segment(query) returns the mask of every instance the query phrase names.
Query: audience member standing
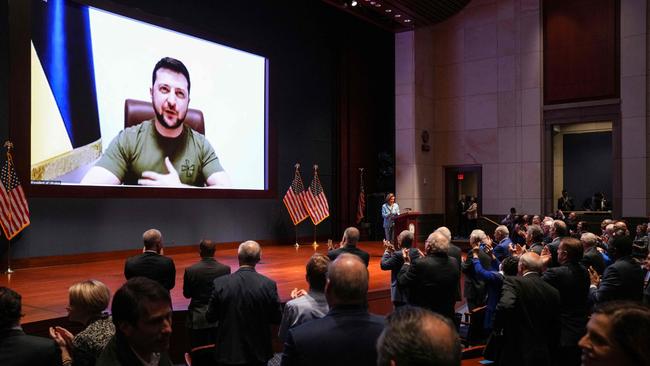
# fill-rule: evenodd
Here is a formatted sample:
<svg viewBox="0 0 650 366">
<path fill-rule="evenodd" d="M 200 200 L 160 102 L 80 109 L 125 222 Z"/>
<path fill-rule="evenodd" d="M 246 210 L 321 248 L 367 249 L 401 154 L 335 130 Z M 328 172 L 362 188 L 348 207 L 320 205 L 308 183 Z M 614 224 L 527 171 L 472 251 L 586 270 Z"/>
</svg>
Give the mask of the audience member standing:
<svg viewBox="0 0 650 366">
<path fill-rule="evenodd" d="M 455 311 L 454 307 L 458 283 L 460 275 L 456 260 L 447 256 L 449 243 L 445 236 L 438 232 L 431 233 L 425 243 L 425 255 L 412 262 L 407 251 L 403 250 L 405 263 L 398 274 L 398 285 L 408 287 L 408 299 L 409 304 L 420 306 L 441 314 L 453 320 Z"/>
<path fill-rule="evenodd" d="M 115 333 L 115 327 L 109 314 L 104 312 L 110 303 L 110 291 L 105 284 L 97 280 L 88 280 L 73 284 L 69 289 L 69 295 L 68 316 L 70 321 L 84 324 L 84 329 L 75 336 L 63 327 L 50 328 L 50 335 L 58 344 L 61 349 L 62 360 L 71 359 L 74 366 L 90 366 L 95 365 L 97 359 Z"/>
<path fill-rule="evenodd" d="M 407 295 L 407 289 L 398 286 L 397 280 L 397 276 L 404 263 L 404 256 L 402 250 L 396 250 L 387 240 L 385 243 L 386 248 L 381 260 L 380 266 L 382 270 L 391 270 L 391 299 L 395 308 L 406 304 L 408 300 Z M 414 234 L 406 229 L 397 236 L 398 249 L 406 249 L 410 258 L 414 260 L 420 257 L 420 252 L 417 248 L 413 248 Z"/>
<path fill-rule="evenodd" d="M 643 275 L 644 280 L 643 284 L 644 288 L 643 297 L 643 303 L 648 306 L 650 306 L 650 252 L 646 257 L 644 262 L 643 269 L 644 274 Z"/>
<path fill-rule="evenodd" d="M 157 229 L 149 229 L 143 235 L 144 249 L 142 254 L 127 259 L 124 269 L 124 275 L 127 280 L 139 276 L 148 278 L 156 281 L 169 291 L 175 286 L 176 269 L 172 259 L 163 255 L 163 251 L 162 234 Z"/>
<path fill-rule="evenodd" d="M 582 264 L 587 268 L 593 267 L 596 272 L 599 276 L 602 276 L 605 270 L 606 266 L 605 261 L 602 254 L 598 249 L 597 245 L 598 241 L 598 237 L 592 233 L 585 233 L 581 236 L 580 240 L 583 246 L 583 255 Z"/>
<path fill-rule="evenodd" d="M 589 312 L 588 299 L 590 280 L 588 272 L 580 263 L 583 251 L 582 245 L 579 240 L 569 237 L 561 238 L 560 245 L 558 249 L 558 261 L 560 266 L 548 269 L 543 275 L 543 279 L 559 291 L 561 303 L 560 309 L 561 327 L 560 347 L 557 359 L 559 365 L 579 365 L 581 352 L 577 342 L 584 334 Z"/>
<path fill-rule="evenodd" d="M 508 228 L 504 225 L 499 225 L 495 230 L 494 235 L 497 245 L 493 247 L 494 254 L 500 263 L 507 257 L 511 255 L 511 250 L 514 245 L 511 240 L 509 236 L 509 232 Z"/>
<path fill-rule="evenodd" d="M 383 318 L 369 313 L 367 307 L 368 271 L 361 260 L 356 256 L 348 254 L 343 254 L 330 264 L 328 271 L 326 289 L 326 295 L 330 310 L 324 318 L 310 321 L 289 330 L 282 357 L 282 365 L 362 365 L 372 366 L 376 365 L 376 342 L 384 326 Z"/>
<path fill-rule="evenodd" d="M 471 311 L 486 304 L 487 296 L 487 291 L 485 281 L 476 275 L 476 273 L 473 262 L 473 252 L 469 251 L 462 265 L 462 271 L 464 275 L 464 295 L 467 301 L 468 310 Z M 469 243 L 472 249 L 479 248 L 476 252 L 477 259 L 482 267 L 489 270 L 492 266 L 492 258 L 483 250 L 486 244 L 491 244 L 486 234 L 481 230 L 477 229 L 470 233 Z"/>
<path fill-rule="evenodd" d="M 569 234 L 567 227 L 565 222 L 561 220 L 554 220 L 552 225 L 550 234 L 552 241 L 548 245 L 551 255 L 551 260 L 548 266 L 551 267 L 555 267 L 559 265 L 557 252 L 562 238 L 568 236 Z"/>
<path fill-rule="evenodd" d="M 462 256 L 462 250 L 457 246 L 452 243 L 452 235 L 450 229 L 445 226 L 441 226 L 434 231 L 439 232 L 443 234 L 447 239 L 449 243 L 448 256 L 455 259 L 458 265 L 459 272 L 461 270 Z M 462 301 L 461 295 L 460 280 L 457 286 L 456 301 Z"/>
<path fill-rule="evenodd" d="M 215 343 L 217 322 L 207 322 L 205 318 L 209 301 L 213 288 L 213 283 L 216 278 L 232 273 L 230 267 L 215 260 L 216 243 L 209 240 L 202 240 L 199 245 L 200 261 L 185 269 L 183 285 L 183 294 L 185 298 L 191 299 L 186 317 L 186 326 L 188 330 L 190 347 L 191 349 Z M 193 365 L 211 364 L 213 358 L 211 353 L 197 351 L 192 353 Z"/>
<path fill-rule="evenodd" d="M 417 365 L 440 366 L 461 366 L 461 347 L 460 340 L 453 323 L 445 317 L 422 308 L 407 306 L 397 310 L 388 316 L 386 326 L 377 343 L 378 366 L 406 366 Z"/>
<path fill-rule="evenodd" d="M 20 320 L 22 313 L 21 295 L 6 287 L 0 287 L 0 365 L 5 366 L 57 366 L 62 365 L 61 353 L 59 348 L 55 342 L 51 339 L 27 335 L 23 331 L 20 325 Z"/>
<path fill-rule="evenodd" d="M 316 253 L 311 257 L 306 266 L 306 279 L 309 285 L 309 291 L 287 302 L 284 308 L 278 334 L 281 341 L 286 341 L 289 329 L 310 320 L 324 317 L 329 312 L 329 307 L 324 293 L 326 282 L 328 266 L 330 262 L 328 257 L 320 253 Z"/>
<path fill-rule="evenodd" d="M 560 322 L 559 311 L 561 302 L 559 292 L 550 285 L 543 281 L 540 274 L 542 267 L 541 259 L 537 254 L 529 252 L 521 256 L 519 262 L 519 277 L 506 277 L 503 285 L 502 296 L 497 306 L 495 321 L 495 328 L 497 332 L 502 331 L 503 341 L 494 361 L 499 365 L 507 366 L 548 365 L 556 365 L 556 352 L 560 334 Z"/>
<path fill-rule="evenodd" d="M 615 233 L 614 237 L 608 245 L 608 252 L 611 259 L 616 262 L 607 267 L 602 277 L 597 274 L 595 270 L 589 269 L 591 279 L 590 294 L 590 298 L 593 303 L 597 304 L 615 300 L 622 300 L 641 301 L 643 289 L 643 272 L 640 266 L 636 263 L 632 257 L 632 240 L 626 235 Z"/>
<path fill-rule="evenodd" d="M 527 251 L 531 251 L 537 253 L 535 254 L 541 255 L 542 250 L 544 246 L 543 239 L 544 241 L 544 234 L 543 229 L 539 226 L 534 224 L 527 227 L 526 237 L 526 241 Z"/>
<path fill-rule="evenodd" d="M 221 276 L 214 281 L 214 289 L 210 299 L 206 316 L 207 321 L 212 322 L 218 321 L 215 358 L 218 365 L 265 365 L 273 355 L 271 341 L 271 324 L 279 324 L 281 319 L 281 312 L 276 283 L 272 280 L 256 272 L 255 267 L 261 258 L 261 247 L 256 241 L 247 241 L 239 245 L 238 251 L 239 269 L 231 275 Z"/>
<path fill-rule="evenodd" d="M 172 366 L 168 352 L 172 330 L 172 306 L 169 292 L 157 282 L 144 277 L 136 277 L 129 280 L 115 293 L 111 306 L 112 318 L 117 333 L 111 339 L 98 358 L 96 366 L 122 366 L 145 365 Z"/>
<path fill-rule="evenodd" d="M 360 234 L 358 228 L 350 227 L 344 230 L 344 234 L 342 240 L 338 249 L 329 250 L 327 255 L 333 262 L 341 253 L 347 253 L 352 254 L 357 256 L 365 263 L 366 267 L 368 266 L 370 257 L 368 253 L 363 250 L 358 248 L 357 245 L 359 240 Z"/>
</svg>

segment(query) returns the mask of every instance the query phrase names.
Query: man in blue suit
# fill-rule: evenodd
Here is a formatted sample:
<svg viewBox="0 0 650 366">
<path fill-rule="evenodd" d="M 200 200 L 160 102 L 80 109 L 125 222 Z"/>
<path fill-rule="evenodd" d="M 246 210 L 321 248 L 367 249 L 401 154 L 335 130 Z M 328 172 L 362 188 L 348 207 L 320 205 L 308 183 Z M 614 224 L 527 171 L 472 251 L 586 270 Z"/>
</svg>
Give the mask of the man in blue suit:
<svg viewBox="0 0 650 366">
<path fill-rule="evenodd" d="M 331 263 L 328 269 L 328 277 L 325 291 L 330 310 L 324 318 L 312 320 L 290 329 L 284 348 L 281 365 L 365 365 L 372 366 L 376 365 L 377 354 L 375 344 L 384 326 L 384 318 L 369 313 L 367 308 L 368 270 L 362 261 L 355 255 L 344 253 Z"/>
<path fill-rule="evenodd" d="M 495 240 L 498 244 L 494 248 L 493 252 L 497 259 L 501 262 L 507 257 L 511 255 L 510 249 L 513 245 L 511 240 L 509 236 L 509 232 L 508 228 L 504 225 L 499 225 L 495 230 L 494 234 Z"/>
</svg>

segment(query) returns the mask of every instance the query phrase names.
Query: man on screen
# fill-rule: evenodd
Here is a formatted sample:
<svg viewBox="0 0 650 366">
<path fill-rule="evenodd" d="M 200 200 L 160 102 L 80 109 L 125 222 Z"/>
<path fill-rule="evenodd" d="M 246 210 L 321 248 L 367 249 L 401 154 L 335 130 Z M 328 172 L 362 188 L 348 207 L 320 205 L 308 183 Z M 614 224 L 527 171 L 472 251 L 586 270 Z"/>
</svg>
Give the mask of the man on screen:
<svg viewBox="0 0 650 366">
<path fill-rule="evenodd" d="M 152 86 L 150 90 L 155 118 L 125 129 L 116 136 L 97 163 L 88 172 L 82 180 L 80 184 L 136 184 L 148 186 L 163 186 L 172 187 L 189 186 L 230 187 L 230 179 L 222 167 L 213 148 L 204 136 L 183 124 L 189 106 L 190 79 L 188 70 L 182 62 L 166 56 L 155 65 L 152 77 Z"/>
</svg>

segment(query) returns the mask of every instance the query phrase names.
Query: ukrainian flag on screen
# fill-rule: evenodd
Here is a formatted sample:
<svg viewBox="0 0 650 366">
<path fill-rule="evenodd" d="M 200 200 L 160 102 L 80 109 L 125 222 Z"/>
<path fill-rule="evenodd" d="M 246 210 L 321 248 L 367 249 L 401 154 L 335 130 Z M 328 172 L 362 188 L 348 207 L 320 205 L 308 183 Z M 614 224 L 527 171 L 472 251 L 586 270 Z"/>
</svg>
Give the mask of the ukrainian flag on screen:
<svg viewBox="0 0 650 366">
<path fill-rule="evenodd" d="M 88 7 L 70 1 L 60 0 L 32 0 L 31 95 L 31 165 L 52 159 L 99 140 L 101 136 L 100 130 L 95 83 Z"/>
</svg>

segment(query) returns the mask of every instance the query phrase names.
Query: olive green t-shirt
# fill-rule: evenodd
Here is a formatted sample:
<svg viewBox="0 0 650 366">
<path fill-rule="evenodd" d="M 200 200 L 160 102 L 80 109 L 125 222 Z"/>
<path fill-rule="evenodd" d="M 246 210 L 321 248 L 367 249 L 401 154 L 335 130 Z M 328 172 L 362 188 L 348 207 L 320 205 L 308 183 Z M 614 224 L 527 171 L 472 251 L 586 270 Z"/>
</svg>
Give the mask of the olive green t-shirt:
<svg viewBox="0 0 650 366">
<path fill-rule="evenodd" d="M 204 186 L 207 178 L 214 173 L 224 171 L 213 148 L 204 136 L 185 125 L 181 134 L 175 138 L 162 137 L 156 130 L 152 119 L 138 125 L 127 128 L 120 132 L 112 141 L 96 165 L 111 171 L 124 184 L 137 185 L 144 171 L 151 171 L 162 174 L 168 174 L 163 158 L 168 157 L 176 170 L 182 183 L 195 186 Z"/>
</svg>

